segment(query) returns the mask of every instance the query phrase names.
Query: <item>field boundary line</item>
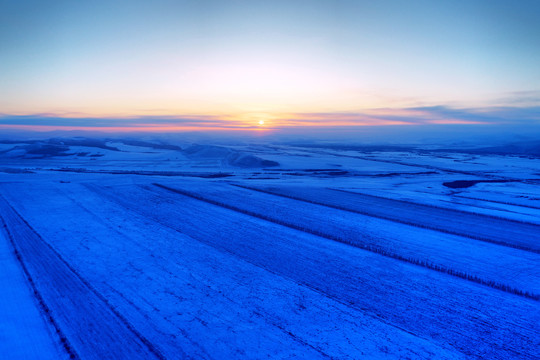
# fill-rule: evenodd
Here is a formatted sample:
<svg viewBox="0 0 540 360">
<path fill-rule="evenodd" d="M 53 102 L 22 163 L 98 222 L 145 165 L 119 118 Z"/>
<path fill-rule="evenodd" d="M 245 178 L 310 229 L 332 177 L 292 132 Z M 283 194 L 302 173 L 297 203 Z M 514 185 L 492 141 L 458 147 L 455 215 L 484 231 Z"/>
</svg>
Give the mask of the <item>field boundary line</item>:
<svg viewBox="0 0 540 360">
<path fill-rule="evenodd" d="M 371 213 L 349 208 L 344 206 L 336 205 L 313 200 L 310 200 L 300 197 L 262 189 L 238 184 L 231 184 L 231 185 L 242 188 L 267 194 L 318 205 L 345 211 L 371 217 L 390 221 L 421 228 L 464 237 L 497 245 L 509 247 L 521 250 L 540 254 L 540 249 L 536 249 L 528 247 L 481 237 L 474 236 L 435 227 L 436 226 L 427 226 L 409 221 Z M 351 193 L 355 195 L 359 193 Z"/>
<path fill-rule="evenodd" d="M 540 294 L 534 294 L 508 285 L 486 280 L 475 275 L 458 271 L 423 260 L 403 256 L 383 248 L 350 241 L 343 238 L 307 228 L 284 221 L 280 221 L 274 218 L 247 210 L 228 204 L 212 200 L 191 192 L 170 187 L 157 183 L 152 183 L 155 186 L 171 192 L 190 197 L 197 200 L 205 202 L 263 220 L 304 232 L 330 240 L 345 244 L 357 248 L 368 251 L 387 257 L 453 276 L 509 293 L 535 300 L 540 300 Z"/>
</svg>

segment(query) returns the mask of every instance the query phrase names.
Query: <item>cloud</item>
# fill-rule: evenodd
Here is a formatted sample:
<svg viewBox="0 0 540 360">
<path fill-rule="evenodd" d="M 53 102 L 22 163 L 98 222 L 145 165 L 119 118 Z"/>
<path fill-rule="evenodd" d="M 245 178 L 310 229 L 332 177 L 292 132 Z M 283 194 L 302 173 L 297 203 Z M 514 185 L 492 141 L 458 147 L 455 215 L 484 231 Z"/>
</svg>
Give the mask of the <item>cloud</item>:
<svg viewBox="0 0 540 360">
<path fill-rule="evenodd" d="M 217 129 L 225 130 L 226 129 L 237 130 L 254 127 L 237 121 L 228 121 L 212 116 L 198 116 L 186 117 L 164 116 L 157 117 L 152 116 L 113 118 L 79 117 L 75 118 L 71 117 L 62 117 L 39 114 L 37 115 L 6 115 L 0 116 L 0 128 L 23 128 L 29 130 L 33 128 L 41 130 L 63 129 L 68 130 L 80 129 L 106 131 L 170 131 L 168 130 L 177 131 L 197 129 L 203 130 L 208 129 L 216 130 Z"/>
<path fill-rule="evenodd" d="M 494 100 L 494 103 L 501 104 L 506 104 L 510 106 L 540 106 L 540 91 L 536 90 L 537 91 L 518 91 L 510 92 L 506 94 L 502 97 Z"/>
<path fill-rule="evenodd" d="M 525 124 L 540 121 L 540 107 L 531 107 L 525 108 L 509 107 L 476 108 L 460 109 L 441 105 L 436 106 L 393 109 L 377 109 L 367 110 L 362 113 L 302 113 L 292 117 L 291 121 L 299 125 L 308 124 L 356 126 L 405 125 L 459 124 L 473 124 L 477 125 L 500 124 Z"/>
<path fill-rule="evenodd" d="M 435 120 L 456 120 L 479 124 L 509 124 L 513 125 L 520 124 L 535 123 L 540 121 L 540 107 L 493 107 L 487 108 L 457 109 L 444 106 L 434 106 L 432 107 L 426 107 L 412 108 L 412 110 L 421 111 L 425 113 L 424 121 L 431 123 Z"/>
<path fill-rule="evenodd" d="M 206 116 L 202 115 L 192 116 L 140 116 L 117 118 L 77 117 L 65 117 L 48 114 L 20 115 L 0 115 L 0 129 L 51 130 L 87 130 L 117 132 L 171 132 L 194 131 L 255 130 L 284 130 L 296 128 L 332 128 L 341 129 L 371 126 L 412 125 L 449 125 L 453 124 L 498 125 L 540 125 L 540 106 L 528 107 L 454 108 L 440 105 L 436 106 L 394 109 L 388 108 L 370 109 L 360 112 L 332 112 L 277 114 L 271 114 L 264 128 L 257 126 L 258 120 L 244 116 Z"/>
</svg>

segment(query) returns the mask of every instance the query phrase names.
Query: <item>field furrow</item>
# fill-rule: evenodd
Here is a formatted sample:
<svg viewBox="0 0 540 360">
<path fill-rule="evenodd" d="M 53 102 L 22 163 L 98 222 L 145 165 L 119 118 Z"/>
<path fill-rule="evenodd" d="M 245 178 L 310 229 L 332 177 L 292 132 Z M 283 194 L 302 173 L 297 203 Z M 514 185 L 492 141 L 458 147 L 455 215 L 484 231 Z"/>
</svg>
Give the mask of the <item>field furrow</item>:
<svg viewBox="0 0 540 360">
<path fill-rule="evenodd" d="M 540 225 L 520 222 L 501 218 L 415 203 L 358 193 L 326 188 L 319 188 L 292 186 L 250 186 L 246 188 L 322 205 L 410 225 L 439 231 L 521 249 L 528 251 L 540 253 Z"/>
<path fill-rule="evenodd" d="M 24 220 L 4 199 L 0 196 L 0 212 L 7 225 L 8 232 L 44 307 L 61 333 L 63 342 L 71 357 L 86 359 L 156 359 L 161 357 L 142 337 L 131 329 L 129 324 L 114 311 L 95 290 L 78 275 L 72 269 Z"/>
<path fill-rule="evenodd" d="M 338 359 L 377 358 L 458 359 L 465 356 L 449 345 L 433 342 L 431 338 L 412 334 L 373 315 L 345 304 L 341 299 L 330 298 L 317 290 L 255 264 L 223 248 L 219 249 L 162 225 L 161 210 L 155 219 L 109 201 L 109 198 L 124 198 L 131 206 L 134 199 L 145 201 L 147 192 L 132 186 L 109 189 L 93 186 L 101 195 L 88 191 L 85 187 L 68 185 L 43 189 L 31 189 L 13 184 L 11 192 L 30 196 L 39 193 L 44 203 L 35 203 L 18 199 L 15 204 L 30 222 L 36 221 L 36 227 L 55 247 L 137 330 L 143 334 L 169 359 L 194 358 L 210 359 L 271 357 L 276 358 L 307 357 L 313 359 L 334 358 Z M 203 233 L 208 224 L 201 222 L 201 211 L 192 215 Z M 266 224 L 260 220 L 241 217 L 253 226 Z M 209 215 L 215 209 L 204 207 L 199 209 Z M 127 197 L 122 195 L 125 190 L 134 196 Z M 155 204 L 150 202 L 147 210 L 151 211 Z"/>
<path fill-rule="evenodd" d="M 264 193 L 259 193 L 223 183 L 214 186 L 207 184 L 203 187 L 195 185 L 178 186 L 173 183 L 169 185 L 156 185 L 169 190 L 287 226 L 355 246 L 393 258 L 453 275 L 502 290 L 538 299 L 540 295 L 540 255 L 535 253 L 465 238 L 428 229 L 418 229 L 411 226 L 336 209 L 329 210 L 323 206 Z"/>
<path fill-rule="evenodd" d="M 33 359 L 54 360 L 69 359 L 69 352 L 63 347 L 59 336 L 43 311 L 25 272 L 14 250 L 2 213 L 0 213 L 0 314 L 0 354 L 15 359 Z"/>
<path fill-rule="evenodd" d="M 125 190 L 92 186 L 91 188 L 105 198 L 112 199 L 126 208 L 178 231 L 222 251 L 230 253 L 255 265 L 309 287 L 352 308 L 360 310 L 383 321 L 425 338 L 430 338 L 437 343 L 450 345 L 472 357 L 498 359 L 517 358 L 532 359 L 539 356 L 537 325 L 540 318 L 537 302 L 502 292 L 494 292 L 492 289 L 365 251 L 336 243 L 258 219 L 178 194 L 174 197 L 162 190 L 125 188 Z"/>
</svg>

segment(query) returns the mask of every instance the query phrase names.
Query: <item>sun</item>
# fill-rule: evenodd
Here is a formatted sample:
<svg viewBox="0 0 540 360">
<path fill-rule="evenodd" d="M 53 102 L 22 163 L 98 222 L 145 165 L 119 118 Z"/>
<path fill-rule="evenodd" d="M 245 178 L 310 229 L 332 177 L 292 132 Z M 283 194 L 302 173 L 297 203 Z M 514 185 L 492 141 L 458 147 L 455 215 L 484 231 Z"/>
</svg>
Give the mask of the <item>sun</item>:
<svg viewBox="0 0 540 360">
<path fill-rule="evenodd" d="M 260 125 L 264 125 L 265 121 L 263 120 L 259 120 L 258 123 Z"/>
</svg>

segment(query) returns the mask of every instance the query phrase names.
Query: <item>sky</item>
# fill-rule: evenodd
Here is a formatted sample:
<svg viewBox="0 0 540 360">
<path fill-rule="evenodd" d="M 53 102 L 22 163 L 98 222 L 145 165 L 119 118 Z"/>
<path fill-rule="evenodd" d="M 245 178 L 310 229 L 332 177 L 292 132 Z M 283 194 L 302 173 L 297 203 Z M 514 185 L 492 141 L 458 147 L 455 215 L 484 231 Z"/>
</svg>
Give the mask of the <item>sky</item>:
<svg viewBox="0 0 540 360">
<path fill-rule="evenodd" d="M 220 130 L 258 130 L 306 127 L 351 127 L 389 125 L 461 124 L 498 124 L 505 122 L 523 126 L 540 124 L 540 1 L 480 0 L 418 0 L 238 1 L 106 0 L 82 1 L 0 0 L 0 129 L 18 128 L 39 130 L 71 128 L 119 131 L 126 128 L 144 131 Z"/>
</svg>

